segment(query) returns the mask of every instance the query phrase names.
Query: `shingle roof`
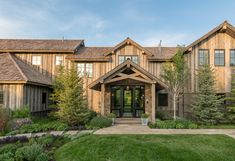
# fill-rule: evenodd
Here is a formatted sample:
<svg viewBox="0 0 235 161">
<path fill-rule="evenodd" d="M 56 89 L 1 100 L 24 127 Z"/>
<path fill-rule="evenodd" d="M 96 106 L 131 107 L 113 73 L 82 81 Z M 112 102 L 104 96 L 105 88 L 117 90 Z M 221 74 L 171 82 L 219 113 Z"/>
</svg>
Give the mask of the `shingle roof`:
<svg viewBox="0 0 235 161">
<path fill-rule="evenodd" d="M 83 46 L 84 41 L 82 40 L 51 40 L 33 39 L 0 39 L 0 52 L 25 52 L 23 51 L 32 52 L 74 52 L 77 48 L 79 46 Z"/>
<path fill-rule="evenodd" d="M 178 49 L 177 47 L 144 47 L 148 50 L 153 54 L 153 57 L 148 58 L 151 60 L 168 60 L 172 58 L 176 53 Z"/>
<path fill-rule="evenodd" d="M 112 47 L 81 47 L 75 54 L 68 56 L 67 55 L 67 59 L 73 60 L 84 61 L 109 61 L 109 57 L 104 55 L 108 51 L 112 50 Z M 172 58 L 175 54 L 177 50 L 177 47 L 160 47 L 162 48 L 156 47 L 142 47 L 152 53 L 152 56 L 149 56 L 149 60 L 153 61 L 164 60 L 168 60 Z"/>
<path fill-rule="evenodd" d="M 75 54 L 68 56 L 67 55 L 67 59 L 76 60 L 89 61 L 89 60 L 92 61 L 90 60 L 99 61 L 108 61 L 109 59 L 109 57 L 105 57 L 104 54 L 104 53 L 108 51 L 113 47 L 83 47 L 79 49 Z"/>
<path fill-rule="evenodd" d="M 0 55 L 0 82 L 13 82 L 13 84 L 15 80 L 17 82 L 19 81 L 23 83 L 30 83 L 44 85 L 52 85 L 52 82 L 50 78 L 40 73 L 35 69 L 18 58 L 11 54 L 7 53 L 3 53 L 1 54 Z"/>
</svg>

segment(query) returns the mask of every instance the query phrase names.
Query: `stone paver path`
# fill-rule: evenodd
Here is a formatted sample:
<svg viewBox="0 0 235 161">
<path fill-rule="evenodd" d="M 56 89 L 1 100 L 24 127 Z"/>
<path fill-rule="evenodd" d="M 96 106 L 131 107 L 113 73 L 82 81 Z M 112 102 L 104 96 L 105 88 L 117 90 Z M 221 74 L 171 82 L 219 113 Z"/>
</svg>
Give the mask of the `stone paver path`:
<svg viewBox="0 0 235 161">
<path fill-rule="evenodd" d="M 105 134 L 222 134 L 227 135 L 234 138 L 235 140 L 235 129 L 151 129 L 147 126 L 138 125 L 134 125 L 120 124 L 121 125 L 116 125 L 106 128 L 100 129 L 93 133 L 96 134 L 100 134 L 98 135 Z"/>
</svg>

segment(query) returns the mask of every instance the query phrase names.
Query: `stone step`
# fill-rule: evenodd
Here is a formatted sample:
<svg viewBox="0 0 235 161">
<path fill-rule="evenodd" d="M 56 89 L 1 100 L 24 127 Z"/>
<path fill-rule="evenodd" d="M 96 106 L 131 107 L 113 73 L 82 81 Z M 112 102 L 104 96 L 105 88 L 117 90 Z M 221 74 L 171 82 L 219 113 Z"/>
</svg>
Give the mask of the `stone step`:
<svg viewBox="0 0 235 161">
<path fill-rule="evenodd" d="M 141 119 L 139 118 L 116 118 L 115 120 L 115 124 L 141 124 Z"/>
</svg>

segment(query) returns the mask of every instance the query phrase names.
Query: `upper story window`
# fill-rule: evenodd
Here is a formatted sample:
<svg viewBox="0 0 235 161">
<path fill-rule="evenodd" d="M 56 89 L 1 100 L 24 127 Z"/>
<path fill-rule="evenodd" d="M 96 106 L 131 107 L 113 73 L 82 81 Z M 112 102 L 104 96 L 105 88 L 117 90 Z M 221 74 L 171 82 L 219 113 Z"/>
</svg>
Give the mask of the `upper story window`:
<svg viewBox="0 0 235 161">
<path fill-rule="evenodd" d="M 77 63 L 77 69 L 79 73 L 80 76 L 84 76 L 85 75 L 89 77 L 92 77 L 93 75 L 93 64 L 91 63 Z"/>
<path fill-rule="evenodd" d="M 209 64 L 209 50 L 205 49 L 200 49 L 199 52 L 199 65 L 202 65 Z"/>
<path fill-rule="evenodd" d="M 55 56 L 55 65 L 63 65 L 63 56 L 57 56 L 59 55 Z"/>
<path fill-rule="evenodd" d="M 235 49 L 231 49 L 230 52 L 230 64 L 231 66 L 235 66 Z"/>
<path fill-rule="evenodd" d="M 41 58 L 42 60 L 41 56 L 35 55 L 33 56 L 32 57 L 32 64 L 35 65 L 41 65 Z"/>
<path fill-rule="evenodd" d="M 0 105 L 3 104 L 4 104 L 4 92 L 2 91 L 0 91 Z"/>
<path fill-rule="evenodd" d="M 225 64 L 225 50 L 220 49 L 216 49 L 214 55 L 215 61 L 214 62 L 215 66 L 224 66 Z"/>
<path fill-rule="evenodd" d="M 120 55 L 119 58 L 119 64 L 123 63 L 125 60 L 129 59 L 133 62 L 137 64 L 138 64 L 138 56 L 136 55 Z"/>
</svg>

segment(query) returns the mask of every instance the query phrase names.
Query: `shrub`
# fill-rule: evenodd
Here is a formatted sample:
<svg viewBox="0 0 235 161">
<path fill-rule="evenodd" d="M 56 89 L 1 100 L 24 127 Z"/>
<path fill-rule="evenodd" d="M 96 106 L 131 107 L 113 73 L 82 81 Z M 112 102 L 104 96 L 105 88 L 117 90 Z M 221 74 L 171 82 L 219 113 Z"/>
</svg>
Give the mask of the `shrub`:
<svg viewBox="0 0 235 161">
<path fill-rule="evenodd" d="M 38 155 L 35 161 L 48 161 L 49 159 L 48 155 L 44 153 L 42 153 Z"/>
<path fill-rule="evenodd" d="M 0 131 L 4 131 L 10 119 L 10 110 L 6 108 L 0 106 Z"/>
<path fill-rule="evenodd" d="M 148 114 L 144 113 L 141 115 L 141 118 L 148 118 L 150 116 Z"/>
<path fill-rule="evenodd" d="M 0 147 L 0 154 L 9 153 L 10 153 L 14 154 L 17 149 L 17 145 L 13 144 L 8 144 L 2 147 Z"/>
<path fill-rule="evenodd" d="M 30 161 L 34 161 L 36 160 L 38 155 L 42 153 L 44 153 L 43 150 L 42 146 L 41 146 L 37 144 L 32 144 L 34 145 L 25 146 L 18 149 L 15 154 L 15 160 L 18 161 L 25 161 L 23 160 Z"/>
<path fill-rule="evenodd" d="M 10 152 L 6 152 L 8 153 L 0 154 L 0 160 L 3 161 L 15 161 L 14 158 L 14 154 Z"/>
<path fill-rule="evenodd" d="M 190 123 L 188 126 L 189 129 L 197 129 L 198 127 L 198 125 L 193 123 Z"/>
<path fill-rule="evenodd" d="M 51 146 L 54 140 L 54 137 L 51 135 L 48 135 L 41 137 L 37 139 L 37 143 L 45 147 L 47 147 Z"/>
<path fill-rule="evenodd" d="M 155 121 L 157 122 L 149 124 L 149 127 L 152 128 L 168 129 L 194 129 L 198 128 L 198 125 L 191 122 L 190 120 L 179 118 L 180 119 L 172 120 L 164 120 L 166 121 L 157 120 Z"/>
<path fill-rule="evenodd" d="M 116 118 L 116 114 L 112 113 L 111 113 L 106 116 L 109 118 Z"/>
<path fill-rule="evenodd" d="M 99 117 L 94 117 L 90 122 L 88 126 L 88 128 L 94 129 L 99 128 L 101 128 L 108 127 L 112 125 L 112 120 L 106 117 L 101 116 Z"/>
<path fill-rule="evenodd" d="M 183 129 L 187 127 L 185 125 L 181 123 L 177 123 L 175 127 L 177 129 Z"/>
<path fill-rule="evenodd" d="M 30 113 L 29 106 L 27 105 L 25 105 L 21 107 L 20 108 L 13 111 L 12 114 L 13 118 L 26 118 L 30 117 Z"/>
</svg>

